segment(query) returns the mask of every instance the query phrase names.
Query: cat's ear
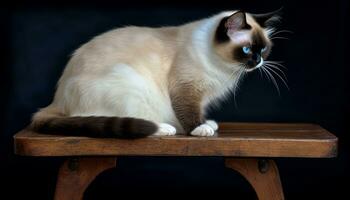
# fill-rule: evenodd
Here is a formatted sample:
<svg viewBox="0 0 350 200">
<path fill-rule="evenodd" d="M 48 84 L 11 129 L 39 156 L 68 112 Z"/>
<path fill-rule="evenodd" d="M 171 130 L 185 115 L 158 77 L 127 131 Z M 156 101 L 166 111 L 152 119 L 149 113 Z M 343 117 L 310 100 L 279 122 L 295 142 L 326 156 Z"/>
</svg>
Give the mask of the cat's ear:
<svg viewBox="0 0 350 200">
<path fill-rule="evenodd" d="M 246 16 L 245 12 L 241 11 L 237 11 L 231 15 L 226 17 L 222 19 L 216 31 L 216 41 L 219 42 L 225 42 L 230 40 L 230 38 L 232 39 L 235 34 L 241 32 L 239 31 L 245 29 L 249 29 L 251 28 L 249 24 L 248 24 L 246 20 Z"/>
<path fill-rule="evenodd" d="M 246 16 L 245 12 L 241 11 L 237 11 L 226 19 L 225 26 L 228 32 L 228 33 L 238 31 L 245 28 L 248 25 L 246 20 Z"/>
<path fill-rule="evenodd" d="M 281 16 L 283 7 L 282 7 L 277 10 L 268 13 L 260 14 L 251 14 L 255 20 L 259 25 L 263 27 L 267 27 L 272 26 L 280 22 L 281 20 Z"/>
</svg>

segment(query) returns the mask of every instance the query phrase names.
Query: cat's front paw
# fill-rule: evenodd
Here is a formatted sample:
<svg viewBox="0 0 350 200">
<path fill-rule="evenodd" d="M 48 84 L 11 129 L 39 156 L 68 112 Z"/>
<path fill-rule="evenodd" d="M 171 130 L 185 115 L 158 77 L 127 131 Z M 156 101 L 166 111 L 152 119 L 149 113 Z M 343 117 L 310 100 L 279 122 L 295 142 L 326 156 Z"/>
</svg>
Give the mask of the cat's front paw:
<svg viewBox="0 0 350 200">
<path fill-rule="evenodd" d="M 206 124 L 210 126 L 214 131 L 217 131 L 219 127 L 218 126 L 217 122 L 213 120 L 206 120 L 205 123 Z"/>
<path fill-rule="evenodd" d="M 175 135 L 176 133 L 176 128 L 169 124 L 165 123 L 160 123 L 158 126 L 158 131 L 153 135 L 160 136 L 168 136 Z"/>
<path fill-rule="evenodd" d="M 207 124 L 201 124 L 201 125 L 195 128 L 190 134 L 194 136 L 213 136 L 215 132 L 213 128 Z"/>
</svg>

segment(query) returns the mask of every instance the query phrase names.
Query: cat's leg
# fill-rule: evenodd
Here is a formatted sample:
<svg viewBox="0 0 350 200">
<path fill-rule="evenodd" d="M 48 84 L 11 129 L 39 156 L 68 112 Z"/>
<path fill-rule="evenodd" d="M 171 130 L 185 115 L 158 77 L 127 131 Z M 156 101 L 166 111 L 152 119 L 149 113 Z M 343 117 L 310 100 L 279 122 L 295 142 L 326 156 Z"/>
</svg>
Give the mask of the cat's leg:
<svg viewBox="0 0 350 200">
<path fill-rule="evenodd" d="M 200 90 L 196 89 L 192 84 L 184 84 L 179 87 L 174 89 L 171 93 L 171 97 L 172 105 L 178 119 L 182 125 L 187 134 L 188 133 L 194 136 L 213 136 L 217 128 L 216 123 L 209 122 L 208 125 L 204 119 L 203 110 L 201 106 L 201 102 L 202 98 Z"/>
</svg>

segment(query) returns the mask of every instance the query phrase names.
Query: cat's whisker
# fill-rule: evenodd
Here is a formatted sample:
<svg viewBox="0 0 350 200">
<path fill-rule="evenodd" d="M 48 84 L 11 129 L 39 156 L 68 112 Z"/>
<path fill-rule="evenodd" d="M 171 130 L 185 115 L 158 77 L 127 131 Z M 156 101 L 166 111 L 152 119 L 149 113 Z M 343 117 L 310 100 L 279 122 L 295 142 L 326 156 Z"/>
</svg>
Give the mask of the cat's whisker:
<svg viewBox="0 0 350 200">
<path fill-rule="evenodd" d="M 260 66 L 262 72 L 264 73 L 268 80 L 268 81 L 273 83 L 273 82 L 268 73 L 267 74 L 265 69 L 264 68 L 264 64 L 261 68 Z"/>
<path fill-rule="evenodd" d="M 267 64 L 269 64 L 276 65 L 282 67 L 287 70 L 288 70 L 287 67 L 286 67 L 280 63 L 284 63 L 280 61 L 263 61 Z"/>
<path fill-rule="evenodd" d="M 272 37 L 278 34 L 285 33 L 293 34 L 293 32 L 289 30 L 278 30 L 280 31 L 275 31 L 270 34 L 269 37 Z"/>
<path fill-rule="evenodd" d="M 260 72 L 260 74 L 261 79 L 263 76 L 260 68 L 258 68 L 259 74 Z"/>
<path fill-rule="evenodd" d="M 281 61 L 275 61 L 267 60 L 263 62 L 268 62 L 279 63 L 280 64 L 285 62 Z"/>
<path fill-rule="evenodd" d="M 238 74 L 236 80 L 235 78 L 236 83 L 236 87 L 239 86 L 238 83 L 245 74 L 245 70 L 244 67 L 245 66 L 241 67 Z"/>
<path fill-rule="evenodd" d="M 268 69 L 272 71 L 274 71 L 272 72 L 278 75 L 276 76 L 279 76 L 282 81 L 286 83 L 288 82 L 288 80 L 285 75 L 283 75 L 279 74 L 279 73 L 269 66 L 266 66 L 266 69 Z"/>
<path fill-rule="evenodd" d="M 282 76 L 281 76 L 275 71 L 271 68 L 267 66 L 266 67 L 267 70 L 271 70 L 271 72 L 275 73 L 281 80 L 285 85 L 288 89 L 289 91 L 290 89 L 286 81 L 287 80 L 284 80 Z"/>
<path fill-rule="evenodd" d="M 231 80 L 234 79 L 234 83 L 235 85 L 236 81 L 236 78 L 235 80 L 234 77 L 237 72 L 237 75 L 239 70 L 236 71 L 235 71 L 229 75 L 229 76 L 225 82 L 224 84 L 225 86 L 231 83 Z"/>
<path fill-rule="evenodd" d="M 245 72 L 244 65 L 242 64 L 238 66 L 241 67 L 236 71 L 232 73 L 230 77 L 234 78 L 234 82 L 232 83 L 236 86 L 235 87 L 233 90 L 234 103 L 237 108 L 238 106 L 237 107 L 236 96 L 236 92 L 239 86 L 238 84 L 241 78 L 243 78 L 240 76 L 243 76 Z M 234 77 L 236 74 L 236 78 Z"/>
<path fill-rule="evenodd" d="M 277 90 L 279 95 L 280 95 L 280 90 L 278 86 L 278 84 L 274 77 L 267 69 L 268 68 L 262 68 L 263 70 L 267 72 L 267 73 L 270 77 Z"/>
<path fill-rule="evenodd" d="M 285 73 L 278 67 L 272 64 L 266 63 L 265 65 L 269 67 L 271 67 L 281 72 L 286 80 L 287 80 L 287 77 Z"/>
<path fill-rule="evenodd" d="M 223 85 L 225 85 L 230 83 L 233 78 L 234 80 L 234 84 L 235 86 L 238 81 L 239 81 L 242 71 L 244 71 L 243 65 L 238 65 L 239 67 L 239 69 L 231 73 L 226 81 L 227 82 Z M 235 77 L 236 75 L 236 79 Z"/>
<path fill-rule="evenodd" d="M 275 36 L 277 37 L 272 37 L 269 39 L 273 40 L 278 39 L 291 40 L 289 38 L 283 37 L 279 37 Z"/>
<path fill-rule="evenodd" d="M 270 77 L 269 77 L 265 71 L 263 69 L 265 65 L 265 63 L 258 69 L 262 71 L 260 72 L 263 72 L 265 74 L 269 81 L 271 81 Z"/>
</svg>

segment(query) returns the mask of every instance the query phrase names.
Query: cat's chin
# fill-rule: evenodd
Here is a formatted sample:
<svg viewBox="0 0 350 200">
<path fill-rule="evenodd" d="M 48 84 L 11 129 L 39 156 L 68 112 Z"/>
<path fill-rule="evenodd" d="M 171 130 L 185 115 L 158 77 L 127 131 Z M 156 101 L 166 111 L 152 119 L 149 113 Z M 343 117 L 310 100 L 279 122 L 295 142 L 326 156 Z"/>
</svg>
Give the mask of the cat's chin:
<svg viewBox="0 0 350 200">
<path fill-rule="evenodd" d="M 246 73 L 247 72 L 251 72 L 254 71 L 262 66 L 256 66 L 252 68 L 245 68 Z"/>
<path fill-rule="evenodd" d="M 247 72 L 251 72 L 263 66 L 264 62 L 263 58 L 260 59 L 262 60 L 258 63 L 259 64 L 254 67 L 250 68 L 245 67 L 245 71 Z"/>
</svg>

